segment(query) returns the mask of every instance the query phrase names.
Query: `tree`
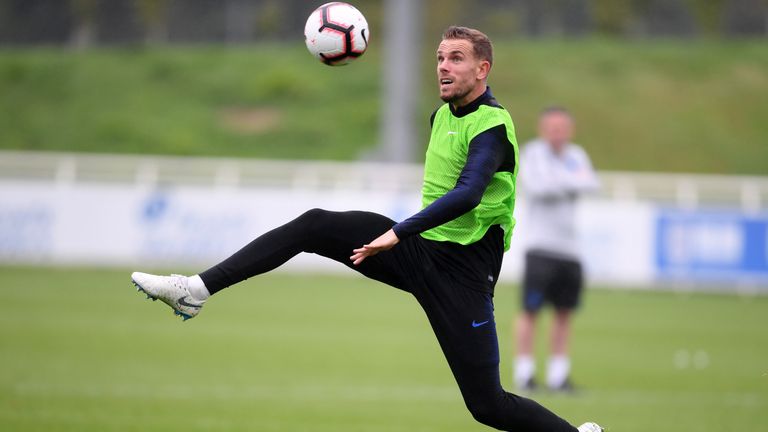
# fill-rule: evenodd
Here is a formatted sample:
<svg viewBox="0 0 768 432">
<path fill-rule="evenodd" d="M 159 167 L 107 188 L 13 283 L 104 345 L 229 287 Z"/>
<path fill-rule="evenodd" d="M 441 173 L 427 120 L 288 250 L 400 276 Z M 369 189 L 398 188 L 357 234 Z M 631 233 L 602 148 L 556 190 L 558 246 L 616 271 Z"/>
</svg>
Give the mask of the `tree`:
<svg viewBox="0 0 768 432">
<path fill-rule="evenodd" d="M 633 17 L 633 0 L 594 0 L 594 17 L 597 31 L 604 34 L 613 35 L 623 35 L 628 31 Z"/>
<path fill-rule="evenodd" d="M 564 32 L 569 35 L 582 35 L 589 32 L 593 23 L 592 14 L 592 9 L 589 0 L 562 0 L 560 9 L 562 10 L 561 15 L 562 24 Z"/>
<path fill-rule="evenodd" d="M 70 45 L 74 48 L 80 50 L 88 48 L 92 45 L 94 37 L 94 31 L 93 31 L 98 2 L 97 0 L 72 0 L 72 11 L 75 17 L 76 22 L 73 29 L 70 39 Z"/>
<path fill-rule="evenodd" d="M 689 5 L 696 20 L 699 33 L 709 35 L 719 34 L 721 29 L 721 23 L 724 0 L 686 0 Z"/>
<path fill-rule="evenodd" d="M 647 0 L 642 4 L 637 5 L 642 7 L 642 11 L 636 11 L 641 13 L 644 21 L 644 30 L 649 34 L 653 36 L 693 36 L 697 31 L 696 21 L 691 11 L 691 6 L 684 0 Z"/>
<path fill-rule="evenodd" d="M 136 6 L 140 17 L 145 26 L 145 41 L 148 43 L 163 43 L 168 40 L 167 19 L 169 0 L 136 0 Z"/>
<path fill-rule="evenodd" d="M 726 0 L 723 12 L 723 23 L 724 31 L 729 35 L 765 35 L 768 31 L 768 23 L 766 22 L 768 17 L 768 7 L 764 0 Z"/>
</svg>

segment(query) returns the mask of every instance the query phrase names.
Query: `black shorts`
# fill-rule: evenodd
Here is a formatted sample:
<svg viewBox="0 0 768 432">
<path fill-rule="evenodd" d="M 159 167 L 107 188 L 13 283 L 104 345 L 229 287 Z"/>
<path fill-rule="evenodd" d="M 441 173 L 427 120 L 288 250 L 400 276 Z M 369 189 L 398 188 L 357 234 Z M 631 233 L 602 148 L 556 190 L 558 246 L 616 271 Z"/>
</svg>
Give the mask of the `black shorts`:
<svg viewBox="0 0 768 432">
<path fill-rule="evenodd" d="M 525 266 L 523 282 L 523 297 L 522 306 L 527 311 L 536 312 L 548 303 L 558 309 L 574 309 L 578 307 L 583 287 L 583 277 L 582 266 L 577 260 L 557 257 L 550 253 L 534 250 L 528 252 L 525 257 Z"/>
</svg>

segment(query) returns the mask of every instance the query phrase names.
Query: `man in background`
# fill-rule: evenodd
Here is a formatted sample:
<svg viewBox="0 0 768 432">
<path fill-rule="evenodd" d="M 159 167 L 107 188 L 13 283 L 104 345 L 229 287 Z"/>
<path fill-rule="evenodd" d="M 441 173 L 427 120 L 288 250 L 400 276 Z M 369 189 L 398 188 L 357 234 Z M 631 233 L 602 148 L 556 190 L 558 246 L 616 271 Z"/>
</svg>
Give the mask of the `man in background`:
<svg viewBox="0 0 768 432">
<path fill-rule="evenodd" d="M 524 218 L 527 237 L 523 285 L 522 312 L 517 321 L 517 345 L 514 376 L 518 389 L 531 391 L 536 388 L 535 373 L 535 360 L 533 349 L 536 319 L 540 310 L 549 303 L 554 307 L 554 320 L 551 332 L 551 347 L 546 384 L 552 390 L 567 391 L 572 389 L 570 378 L 569 338 L 572 313 L 579 306 L 583 282 L 582 266 L 579 257 L 575 224 L 575 210 L 580 195 L 598 189 L 599 184 L 588 156 L 581 146 L 571 143 L 574 127 L 573 116 L 564 107 L 549 107 L 542 112 L 539 119 L 539 137 L 526 144 L 521 152 L 520 183 L 527 201 L 527 213 Z"/>
</svg>

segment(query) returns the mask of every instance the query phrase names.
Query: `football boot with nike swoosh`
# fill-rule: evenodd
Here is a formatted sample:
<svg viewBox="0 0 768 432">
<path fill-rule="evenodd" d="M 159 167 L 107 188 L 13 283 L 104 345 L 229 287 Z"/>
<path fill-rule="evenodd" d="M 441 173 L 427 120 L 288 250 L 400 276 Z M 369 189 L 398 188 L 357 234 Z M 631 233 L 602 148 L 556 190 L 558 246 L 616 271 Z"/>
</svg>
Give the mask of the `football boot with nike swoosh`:
<svg viewBox="0 0 768 432">
<path fill-rule="evenodd" d="M 194 298 L 190 292 L 188 286 L 188 277 L 180 275 L 161 276 L 138 272 L 134 272 L 131 276 L 133 284 L 136 286 L 137 290 L 146 294 L 148 299 L 156 300 L 160 300 L 168 305 L 173 309 L 175 314 L 179 316 L 185 321 L 198 315 L 205 301 Z"/>
<path fill-rule="evenodd" d="M 596 423 L 588 422 L 589 423 L 585 423 L 578 427 L 578 431 L 581 432 L 603 432 L 606 430 L 600 426 Z"/>
</svg>

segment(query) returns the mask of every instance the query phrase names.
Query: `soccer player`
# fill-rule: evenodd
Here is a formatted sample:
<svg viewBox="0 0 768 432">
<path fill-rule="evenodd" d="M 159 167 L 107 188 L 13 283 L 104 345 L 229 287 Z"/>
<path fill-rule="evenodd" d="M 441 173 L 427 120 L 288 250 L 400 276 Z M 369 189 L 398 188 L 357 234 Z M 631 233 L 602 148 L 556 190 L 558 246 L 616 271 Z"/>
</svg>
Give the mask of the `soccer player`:
<svg viewBox="0 0 768 432">
<path fill-rule="evenodd" d="M 599 184 L 588 156 L 581 147 L 571 142 L 574 124 L 571 114 L 563 107 L 552 107 L 544 110 L 539 117 L 539 137 L 525 145 L 522 151 L 520 175 L 521 186 L 526 195 L 528 206 L 526 225 L 527 236 L 523 288 L 522 312 L 517 321 L 517 345 L 514 376 L 517 388 L 523 390 L 535 390 L 535 362 L 533 354 L 533 343 L 536 318 L 540 309 L 548 303 L 555 309 L 551 335 L 551 346 L 546 385 L 553 391 L 572 391 L 568 347 L 572 313 L 579 304 L 582 288 L 582 269 L 578 252 L 575 224 L 575 206 L 580 195 L 597 189 Z"/>
<path fill-rule="evenodd" d="M 381 215 L 360 211 L 335 212 L 318 209 L 310 210 L 294 220 L 259 237 L 224 261 L 195 276 L 157 276 L 135 272 L 132 278 L 138 289 L 166 303 L 185 319 L 198 314 L 209 296 L 248 278 L 273 270 L 301 252 L 314 253 L 342 263 L 368 277 L 412 294 L 425 312 L 456 380 L 469 411 L 479 422 L 501 430 L 521 432 L 595 432 L 603 430 L 592 422 L 577 428 L 533 401 L 504 391 L 500 383 L 498 342 L 493 312 L 493 292 L 500 270 L 503 252 L 508 248 L 514 224 L 513 213 L 518 154 L 512 121 L 507 111 L 495 100 L 486 84 L 492 63 L 492 46 L 487 36 L 476 30 L 463 27 L 450 27 L 445 32 L 437 50 L 437 73 L 440 97 L 445 103 L 431 115 L 431 137 L 426 155 L 422 211 L 399 223 Z"/>
</svg>

